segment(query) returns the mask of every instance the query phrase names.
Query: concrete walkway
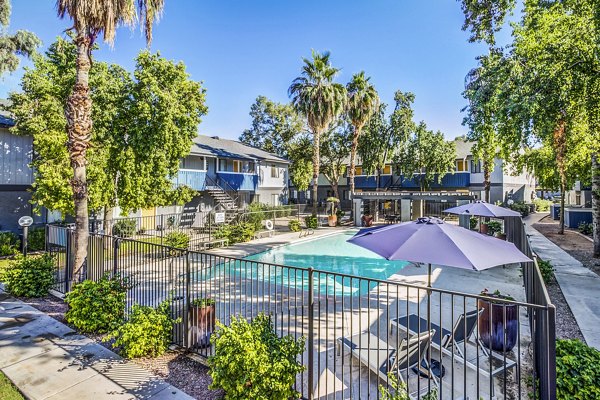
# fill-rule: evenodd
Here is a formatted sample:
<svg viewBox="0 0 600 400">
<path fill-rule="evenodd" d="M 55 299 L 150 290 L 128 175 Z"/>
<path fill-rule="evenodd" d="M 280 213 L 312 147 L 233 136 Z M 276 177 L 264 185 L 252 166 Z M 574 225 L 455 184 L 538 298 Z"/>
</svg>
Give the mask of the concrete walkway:
<svg viewBox="0 0 600 400">
<path fill-rule="evenodd" d="M 85 399 L 140 399 L 163 400 L 168 399 L 187 400 L 191 397 L 132 363 L 125 362 L 122 358 L 86 337 L 75 333 L 72 329 L 30 306 L 9 296 L 0 289 L 0 369 L 28 399 L 76 400 Z"/>
<path fill-rule="evenodd" d="M 549 261 L 553 265 L 556 279 L 588 345 L 600 350 L 600 276 L 589 270 L 581 263 L 548 239 L 531 226 L 548 214 L 533 214 L 524 220 L 526 232 L 529 236 L 531 245 L 534 251 L 541 259 Z"/>
</svg>

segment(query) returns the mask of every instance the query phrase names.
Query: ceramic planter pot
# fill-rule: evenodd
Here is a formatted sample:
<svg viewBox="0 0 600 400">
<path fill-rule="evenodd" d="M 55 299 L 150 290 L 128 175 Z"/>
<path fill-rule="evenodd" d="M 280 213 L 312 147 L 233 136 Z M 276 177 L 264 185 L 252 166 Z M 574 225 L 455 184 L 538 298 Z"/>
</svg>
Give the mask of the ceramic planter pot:
<svg viewBox="0 0 600 400">
<path fill-rule="evenodd" d="M 506 234 L 497 232 L 494 236 L 499 239 L 504 240 L 506 240 Z"/>
<path fill-rule="evenodd" d="M 518 310 L 516 305 L 509 305 L 478 299 L 478 308 L 483 310 L 478 319 L 478 330 L 480 338 L 484 346 L 495 351 L 502 352 L 510 351 L 515 345 L 517 341 L 518 327 Z"/>
<path fill-rule="evenodd" d="M 488 225 L 484 223 L 481 223 L 480 228 L 480 233 L 484 234 L 488 234 Z"/>
<path fill-rule="evenodd" d="M 191 342 L 192 346 L 202 348 L 210 346 L 210 338 L 215 329 L 216 321 L 216 315 L 215 304 L 203 306 L 194 306 L 190 307 L 190 322 Z"/>
<path fill-rule="evenodd" d="M 337 216 L 335 215 L 329 215 L 328 218 L 328 226 L 333 227 L 335 227 L 337 224 Z"/>
</svg>

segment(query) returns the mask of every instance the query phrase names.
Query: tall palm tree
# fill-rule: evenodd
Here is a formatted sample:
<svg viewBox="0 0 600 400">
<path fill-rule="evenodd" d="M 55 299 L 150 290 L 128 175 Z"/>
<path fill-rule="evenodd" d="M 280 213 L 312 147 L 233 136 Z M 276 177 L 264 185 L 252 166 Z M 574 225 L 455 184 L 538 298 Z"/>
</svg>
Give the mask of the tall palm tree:
<svg viewBox="0 0 600 400">
<path fill-rule="evenodd" d="M 356 156 L 358 145 L 358 140 L 363 128 L 367 123 L 371 117 L 379 109 L 379 97 L 377 92 L 373 85 L 369 82 L 370 77 L 365 77 L 364 71 L 353 75 L 352 79 L 346 86 L 348 95 L 347 114 L 350 121 L 353 127 L 353 135 L 351 149 L 349 174 L 350 182 L 350 193 L 353 194 L 355 189 Z"/>
<path fill-rule="evenodd" d="M 76 226 L 74 241 L 73 277 L 81 278 L 81 272 L 87 257 L 88 227 L 88 194 L 86 174 L 86 153 L 90 145 L 92 123 L 91 116 L 92 103 L 88 81 L 92 58 L 91 53 L 95 41 L 101 33 L 105 42 L 114 43 L 116 29 L 122 25 L 134 25 L 139 18 L 144 29 L 147 45 L 151 43 L 153 21 L 159 17 L 164 5 L 164 0 L 57 0 L 57 11 L 60 18 L 68 16 L 74 24 L 70 29 L 74 32 L 74 41 L 77 47 L 76 72 L 75 82 L 65 108 L 68 138 L 67 144 L 73 172 L 72 186 L 74 203 Z"/>
<path fill-rule="evenodd" d="M 316 213 L 318 181 L 320 162 L 320 140 L 322 133 L 326 131 L 331 123 L 344 111 L 346 102 L 346 91 L 343 85 L 332 81 L 340 70 L 330 65 L 330 52 L 319 53 L 312 50 L 312 59 L 303 58 L 302 75 L 294 79 L 288 90 L 289 95 L 292 100 L 292 104 L 298 113 L 306 117 L 308 126 L 313 135 L 313 204 L 313 213 Z"/>
</svg>

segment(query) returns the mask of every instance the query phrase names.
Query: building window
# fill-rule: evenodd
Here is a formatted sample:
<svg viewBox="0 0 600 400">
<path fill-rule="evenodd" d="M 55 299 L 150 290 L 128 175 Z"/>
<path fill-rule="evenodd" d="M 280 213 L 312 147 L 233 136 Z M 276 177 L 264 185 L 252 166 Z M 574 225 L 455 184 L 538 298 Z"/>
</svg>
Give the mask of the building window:
<svg viewBox="0 0 600 400">
<path fill-rule="evenodd" d="M 363 175 L 363 171 L 362 167 L 358 166 L 356 166 L 355 169 L 355 176 L 358 176 Z"/>
<path fill-rule="evenodd" d="M 271 178 L 279 178 L 280 171 L 279 168 L 275 165 L 271 165 Z"/>
<path fill-rule="evenodd" d="M 180 169 L 189 169 L 193 170 L 206 171 L 206 158 L 202 156 L 195 156 L 191 155 L 186 157 L 180 161 Z"/>
<path fill-rule="evenodd" d="M 221 172 L 247 173 L 255 173 L 255 166 L 254 162 L 250 161 L 233 160 L 223 159 L 219 159 L 218 167 L 218 171 Z"/>
<path fill-rule="evenodd" d="M 471 172 L 474 173 L 480 173 L 481 171 L 481 161 L 477 160 L 471 160 Z"/>
<path fill-rule="evenodd" d="M 385 165 L 382 172 L 383 175 L 391 175 L 392 173 L 391 165 L 387 164 L 389 165 Z"/>
<path fill-rule="evenodd" d="M 277 206 L 280 205 L 279 202 L 279 195 L 277 194 L 272 194 L 271 197 L 272 204 L 273 206 Z"/>
<path fill-rule="evenodd" d="M 456 171 L 459 172 L 463 172 L 468 171 L 468 165 L 466 160 L 457 160 L 456 163 Z"/>
</svg>

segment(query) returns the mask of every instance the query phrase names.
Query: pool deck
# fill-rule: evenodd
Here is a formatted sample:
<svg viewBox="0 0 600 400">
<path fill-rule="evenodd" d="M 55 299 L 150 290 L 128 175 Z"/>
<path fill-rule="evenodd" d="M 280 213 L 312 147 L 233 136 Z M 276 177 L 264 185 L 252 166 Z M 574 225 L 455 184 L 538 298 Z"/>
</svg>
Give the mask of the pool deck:
<svg viewBox="0 0 600 400">
<path fill-rule="evenodd" d="M 388 285 L 383 283 L 348 304 L 333 301 L 325 296 L 316 296 L 318 328 L 317 338 L 318 356 L 314 358 L 318 366 L 318 375 L 315 379 L 315 399 L 346 399 L 350 393 L 366 398 L 374 396 L 381 381 L 365 367 L 358 364 L 348 353 L 336 354 L 337 338 L 348 337 L 367 330 L 389 343 L 395 343 L 398 337 L 387 329 L 389 319 L 409 313 L 420 312 L 423 317 L 426 311 L 427 291 L 423 289 L 397 290 L 403 286 Z M 522 278 L 518 264 L 480 271 L 434 266 L 432 272 L 432 286 L 436 288 L 477 295 L 486 288 L 492 291 L 498 290 L 513 297 L 518 301 L 525 301 Z M 228 291 L 235 298 L 228 298 L 229 304 L 233 301 L 233 313 L 236 314 L 236 302 L 239 301 L 238 315 L 254 315 L 256 311 L 272 310 L 273 304 L 276 315 L 279 306 L 280 317 L 276 321 L 282 332 L 300 335 L 305 335 L 305 319 L 301 319 L 300 325 L 290 331 L 289 319 L 300 319 L 297 315 L 286 315 L 281 305 L 305 293 L 287 292 L 283 288 L 261 294 L 261 288 L 250 280 L 238 280 L 211 284 L 212 288 L 229 287 Z M 486 386 L 486 380 L 470 369 L 464 371 L 461 365 L 452 365 L 452 361 L 444 356 L 443 361 L 448 375 L 443 381 L 442 398 L 480 397 L 490 398 L 489 389 L 476 386 Z M 240 258 L 291 243 L 295 243 L 345 231 L 350 228 L 318 228 L 312 236 L 300 238 L 298 233 L 285 234 L 210 251 L 215 254 Z M 452 317 L 475 307 L 475 300 L 458 296 L 452 302 L 449 296 L 434 292 L 431 298 L 432 321 L 448 328 L 453 324 Z M 389 277 L 388 282 L 425 287 L 427 280 L 427 269 L 410 263 L 398 273 Z M 520 343 L 515 348 L 511 357 L 518 359 L 522 369 L 528 365 L 527 349 L 531 341 L 525 308 L 520 308 Z M 414 388 L 418 380 L 423 388 L 428 382 L 412 373 L 408 385 Z M 496 398 L 511 398 L 510 394 L 503 394 L 500 382 L 496 380 Z M 508 375 L 508 382 L 515 382 L 514 376 Z M 223 294 L 214 293 L 213 297 L 222 298 Z M 521 395 L 525 394 L 527 388 L 521 387 Z M 251 292 L 248 296 L 248 286 Z M 306 385 L 304 378 L 302 384 Z"/>
</svg>

